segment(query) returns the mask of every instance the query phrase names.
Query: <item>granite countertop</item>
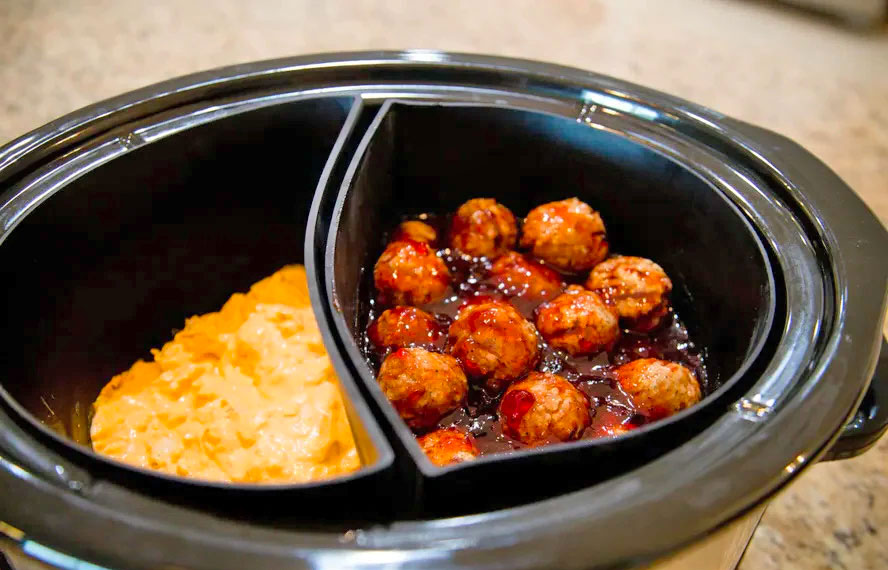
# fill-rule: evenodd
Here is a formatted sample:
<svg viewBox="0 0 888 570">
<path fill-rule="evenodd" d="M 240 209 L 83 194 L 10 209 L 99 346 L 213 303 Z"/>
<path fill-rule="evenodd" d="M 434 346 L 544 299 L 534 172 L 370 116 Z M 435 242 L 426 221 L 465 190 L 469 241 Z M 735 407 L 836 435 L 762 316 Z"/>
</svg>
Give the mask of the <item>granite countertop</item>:
<svg viewBox="0 0 888 570">
<path fill-rule="evenodd" d="M 246 61 L 325 51 L 417 47 L 496 54 L 544 60 L 602 72 L 667 91 L 789 136 L 819 156 L 853 187 L 888 225 L 888 38 L 885 33 L 855 34 L 818 17 L 766 3 L 737 0 L 675 0 L 606 2 L 591 0 L 484 2 L 457 0 L 412 3 L 394 0 L 313 2 L 306 0 L 241 2 L 234 0 L 203 2 L 112 0 L 2 0 L 0 12 L 0 144 L 72 110 L 119 93 L 185 73 Z M 888 567 L 888 438 L 861 458 L 813 466 L 770 505 L 741 566 L 743 570 L 840 568 L 851 570 Z"/>
</svg>

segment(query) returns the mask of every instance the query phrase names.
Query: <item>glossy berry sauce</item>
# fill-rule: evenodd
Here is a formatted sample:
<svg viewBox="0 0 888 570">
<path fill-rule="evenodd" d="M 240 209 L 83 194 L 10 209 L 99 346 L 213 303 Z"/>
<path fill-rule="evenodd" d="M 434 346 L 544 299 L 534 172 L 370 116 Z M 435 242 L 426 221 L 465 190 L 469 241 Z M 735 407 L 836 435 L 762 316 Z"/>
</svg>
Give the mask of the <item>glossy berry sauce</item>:
<svg viewBox="0 0 888 570">
<path fill-rule="evenodd" d="M 694 372 L 706 394 L 708 388 L 704 355 L 689 338 L 687 328 L 671 307 L 658 328 L 645 334 L 624 329 L 612 350 L 587 357 L 575 357 L 551 347 L 539 336 L 540 357 L 534 370 L 559 374 L 589 397 L 592 422 L 579 439 L 591 439 L 614 436 L 647 423 L 648 419 L 636 411 L 630 399 L 613 380 L 612 371 L 615 367 L 640 358 L 657 358 L 681 363 Z M 432 245 L 451 271 L 452 280 L 443 299 L 418 307 L 436 317 L 441 334 L 433 334 L 414 345 L 441 352 L 446 352 L 447 331 L 460 308 L 466 304 L 498 299 L 508 301 L 533 324 L 537 307 L 558 294 L 542 299 L 530 299 L 519 296 L 508 297 L 501 289 L 502 285 L 488 275 L 493 261 L 482 258 L 467 259 L 450 250 L 446 242 L 449 216 L 424 215 L 408 218 L 420 220 L 436 229 L 439 238 Z M 491 394 L 470 381 L 468 397 L 464 405 L 441 419 L 435 428 L 457 427 L 472 434 L 482 455 L 519 449 L 528 446 L 503 434 L 503 422 L 513 422 L 515 428 L 524 414 L 534 404 L 532 394 L 524 391 L 513 392 L 503 404 L 501 418 L 498 409 L 503 394 Z M 371 275 L 362 285 L 360 295 L 370 309 L 363 324 L 363 333 L 360 344 L 366 359 L 376 373 L 390 349 L 380 349 L 371 341 L 370 326 L 383 311 L 391 307 L 377 302 Z M 573 284 L 582 285 L 588 273 L 570 274 L 558 271 L 566 287 Z M 543 265 L 542 261 L 525 254 L 527 258 Z M 415 432 L 419 435 L 429 430 Z"/>
</svg>

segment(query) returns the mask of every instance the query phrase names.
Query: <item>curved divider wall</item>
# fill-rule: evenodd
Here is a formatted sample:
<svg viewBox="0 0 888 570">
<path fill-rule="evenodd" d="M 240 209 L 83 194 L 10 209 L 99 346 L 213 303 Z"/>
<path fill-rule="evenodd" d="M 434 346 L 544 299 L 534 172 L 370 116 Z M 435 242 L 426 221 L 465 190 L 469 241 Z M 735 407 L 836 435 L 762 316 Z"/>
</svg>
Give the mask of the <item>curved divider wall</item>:
<svg viewBox="0 0 888 570">
<path fill-rule="evenodd" d="M 694 436 L 722 411 L 727 388 L 737 382 L 759 353 L 773 317 L 772 280 L 764 249 L 752 227 L 730 200 L 696 174 L 652 150 L 615 133 L 545 113 L 470 104 L 441 104 L 389 101 L 383 105 L 353 157 L 339 189 L 333 180 L 323 192 L 339 191 L 330 228 L 325 244 L 324 293 L 346 358 L 337 362 L 341 371 L 354 370 L 396 438 L 404 473 L 417 469 L 415 510 L 423 515 L 465 513 L 518 504 L 585 487 L 643 464 Z M 619 438 L 580 441 L 483 457 L 466 463 L 437 468 L 425 459 L 412 434 L 381 392 L 359 346 L 370 309 L 373 264 L 385 245 L 381 239 L 405 215 L 452 212 L 468 198 L 493 197 L 521 217 L 539 203 L 577 196 L 602 213 L 614 251 L 656 259 L 677 283 L 672 299 L 689 326 L 691 337 L 708 349 L 714 395 L 687 411 Z"/>
</svg>

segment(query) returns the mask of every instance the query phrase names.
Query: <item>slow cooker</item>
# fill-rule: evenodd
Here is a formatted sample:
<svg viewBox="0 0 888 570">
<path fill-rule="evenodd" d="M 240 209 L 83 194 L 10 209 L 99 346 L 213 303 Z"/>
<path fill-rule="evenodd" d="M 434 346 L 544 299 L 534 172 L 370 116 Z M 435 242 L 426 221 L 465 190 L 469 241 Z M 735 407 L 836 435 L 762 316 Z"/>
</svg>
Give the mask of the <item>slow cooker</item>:
<svg viewBox="0 0 888 570">
<path fill-rule="evenodd" d="M 677 98 L 612 78 L 544 63 L 429 51 L 404 51 L 310 56 L 235 66 L 165 82 L 88 107 L 40 128 L 0 148 L 0 251 L 5 299 L 5 370 L 0 390 L 0 546 L 13 568 L 522 568 L 735 567 L 770 497 L 810 464 L 853 456 L 872 446 L 888 426 L 888 355 L 881 332 L 888 289 L 888 233 L 855 194 L 822 163 L 790 140 Z M 355 294 L 372 237 L 397 204 L 457 203 L 470 191 L 520 200 L 570 193 L 604 204 L 617 236 L 643 253 L 655 251 L 677 278 L 676 296 L 715 369 L 716 385 L 702 404 L 627 437 L 518 453 L 441 469 L 426 463 L 380 394 L 355 348 L 354 332 L 363 310 Z M 215 309 L 230 295 L 288 262 L 306 264 L 315 311 L 337 371 L 364 468 L 348 477 L 304 485 L 225 485 L 158 475 L 101 457 L 88 448 L 89 407 L 108 378 L 165 340 L 186 316 Z M 424 190 L 409 196 L 401 192 L 407 182 Z"/>
</svg>

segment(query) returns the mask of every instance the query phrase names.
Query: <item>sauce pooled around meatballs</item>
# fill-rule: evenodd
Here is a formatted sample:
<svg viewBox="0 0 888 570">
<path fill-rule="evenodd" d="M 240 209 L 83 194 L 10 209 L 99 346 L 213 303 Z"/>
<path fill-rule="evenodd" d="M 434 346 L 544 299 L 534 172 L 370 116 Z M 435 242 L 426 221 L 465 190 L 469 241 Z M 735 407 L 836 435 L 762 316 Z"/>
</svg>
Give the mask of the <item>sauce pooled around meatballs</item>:
<svg viewBox="0 0 888 570">
<path fill-rule="evenodd" d="M 392 229 L 373 271 L 373 282 L 362 287 L 371 307 L 361 345 L 383 391 L 415 435 L 431 463 L 440 466 L 467 461 L 482 455 L 575 440 L 617 436 L 680 411 L 700 401 L 707 385 L 703 356 L 690 339 L 684 325 L 669 303 L 673 284 L 661 266 L 646 258 L 611 254 L 603 219 L 591 206 L 575 198 L 540 205 L 529 212 L 522 225 L 508 207 L 490 198 L 475 198 L 463 204 L 452 214 L 429 213 L 399 221 Z"/>
</svg>

